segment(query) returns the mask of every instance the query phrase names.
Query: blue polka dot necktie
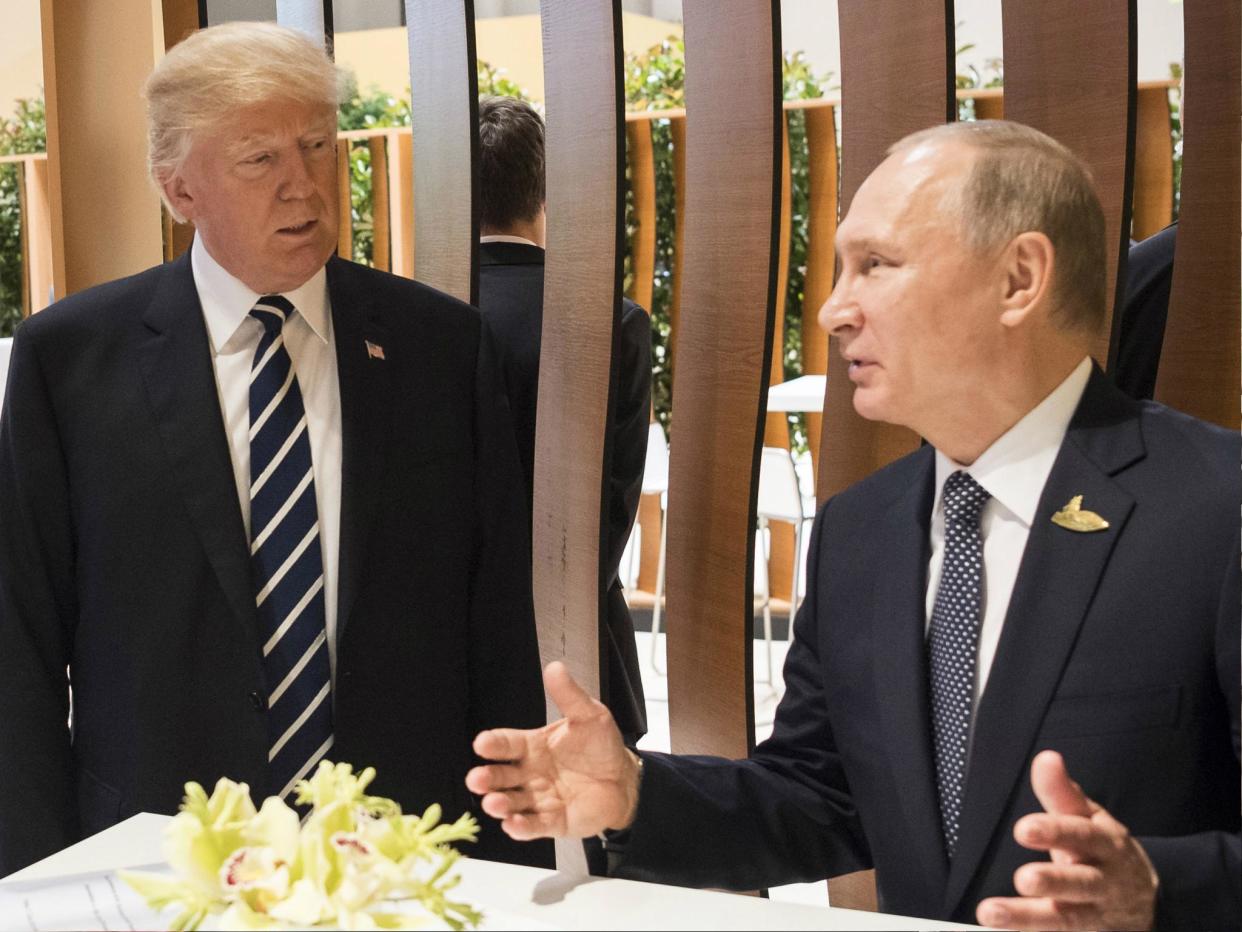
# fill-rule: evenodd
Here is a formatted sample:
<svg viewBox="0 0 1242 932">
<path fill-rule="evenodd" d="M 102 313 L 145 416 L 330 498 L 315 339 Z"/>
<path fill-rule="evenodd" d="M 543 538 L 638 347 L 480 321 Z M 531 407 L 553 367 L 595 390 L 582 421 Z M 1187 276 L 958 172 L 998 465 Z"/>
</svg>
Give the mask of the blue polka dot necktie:
<svg viewBox="0 0 1242 932">
<path fill-rule="evenodd" d="M 306 414 L 297 379 L 283 339 L 283 327 L 295 307 L 279 294 L 262 297 L 250 312 L 265 328 L 252 363 L 249 397 L 251 548 L 252 571 L 267 693 L 269 748 L 269 794 L 285 797 L 332 746 L 331 676 L 325 624 L 323 567 L 311 451 Z"/>
<path fill-rule="evenodd" d="M 984 576 L 980 514 L 990 495 L 968 473 L 958 470 L 946 479 L 942 498 L 945 518 L 944 557 L 930 624 L 928 645 L 937 787 L 946 849 L 951 859 L 957 843 L 962 799 L 964 790 L 982 602 Z"/>
</svg>

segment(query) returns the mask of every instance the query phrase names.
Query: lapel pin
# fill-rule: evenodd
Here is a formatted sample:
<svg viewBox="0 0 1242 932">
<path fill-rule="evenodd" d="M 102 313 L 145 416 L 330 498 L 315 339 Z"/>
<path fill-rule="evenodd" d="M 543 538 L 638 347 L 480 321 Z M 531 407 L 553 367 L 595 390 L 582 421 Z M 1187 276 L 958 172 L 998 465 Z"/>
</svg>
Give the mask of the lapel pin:
<svg viewBox="0 0 1242 932">
<path fill-rule="evenodd" d="M 366 339 L 365 344 L 367 352 L 369 358 L 373 359 L 384 360 L 386 359 L 383 347 Z"/>
<path fill-rule="evenodd" d="M 1054 514 L 1051 519 L 1054 524 L 1075 532 L 1086 533 L 1104 530 L 1109 527 L 1109 522 L 1093 511 L 1082 509 L 1081 505 L 1083 498 L 1081 494 L 1072 498 L 1068 504 Z"/>
</svg>

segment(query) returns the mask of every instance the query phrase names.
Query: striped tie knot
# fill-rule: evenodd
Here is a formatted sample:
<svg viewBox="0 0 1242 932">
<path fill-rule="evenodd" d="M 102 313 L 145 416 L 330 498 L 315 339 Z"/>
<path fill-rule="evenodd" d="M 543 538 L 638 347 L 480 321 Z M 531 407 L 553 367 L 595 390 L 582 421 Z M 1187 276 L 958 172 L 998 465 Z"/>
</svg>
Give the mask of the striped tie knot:
<svg viewBox="0 0 1242 932">
<path fill-rule="evenodd" d="M 291 302 L 279 294 L 261 296 L 249 313 L 263 325 L 267 337 L 271 337 L 280 332 L 288 318 L 294 313 L 295 309 Z"/>
</svg>

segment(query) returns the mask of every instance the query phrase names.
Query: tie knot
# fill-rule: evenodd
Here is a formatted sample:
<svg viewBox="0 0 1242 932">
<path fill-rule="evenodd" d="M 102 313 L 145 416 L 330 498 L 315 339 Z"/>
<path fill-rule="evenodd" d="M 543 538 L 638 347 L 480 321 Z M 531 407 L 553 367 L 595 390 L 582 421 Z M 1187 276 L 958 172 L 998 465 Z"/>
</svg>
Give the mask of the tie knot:
<svg viewBox="0 0 1242 932">
<path fill-rule="evenodd" d="M 280 332 L 285 322 L 294 311 L 294 306 L 283 296 L 277 294 L 261 296 L 249 314 L 260 321 L 269 335 Z"/>
<path fill-rule="evenodd" d="M 986 490 L 975 481 L 971 475 L 964 471 L 958 469 L 945 480 L 943 498 L 946 520 L 950 522 L 976 522 L 985 504 L 991 496 Z"/>
</svg>

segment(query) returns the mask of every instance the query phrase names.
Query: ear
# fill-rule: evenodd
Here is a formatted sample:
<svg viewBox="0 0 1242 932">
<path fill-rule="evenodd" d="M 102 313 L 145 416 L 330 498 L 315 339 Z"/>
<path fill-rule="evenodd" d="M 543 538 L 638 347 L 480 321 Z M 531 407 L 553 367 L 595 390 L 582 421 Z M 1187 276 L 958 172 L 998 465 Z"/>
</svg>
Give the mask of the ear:
<svg viewBox="0 0 1242 932">
<path fill-rule="evenodd" d="M 1001 310 L 1001 321 L 1004 326 L 1013 327 L 1020 326 L 1036 311 L 1047 306 L 1050 300 L 1055 263 L 1054 246 L 1045 234 L 1034 231 L 1021 233 L 1010 242 L 1001 258 L 1005 281 Z"/>
<path fill-rule="evenodd" d="M 177 214 L 184 218 L 186 222 L 194 222 L 194 211 L 196 204 L 194 197 L 185 179 L 179 171 L 174 170 L 159 180 L 159 184 L 168 202 Z"/>
</svg>

